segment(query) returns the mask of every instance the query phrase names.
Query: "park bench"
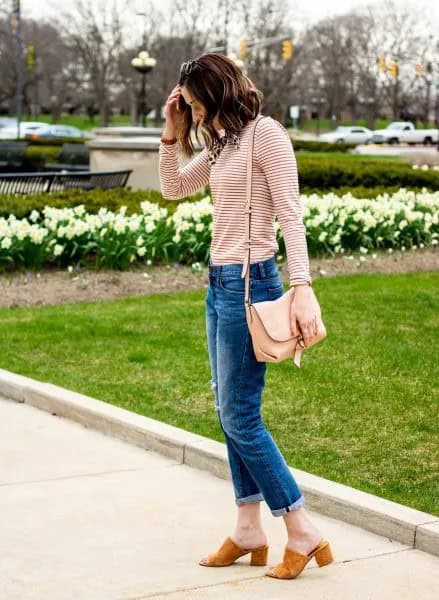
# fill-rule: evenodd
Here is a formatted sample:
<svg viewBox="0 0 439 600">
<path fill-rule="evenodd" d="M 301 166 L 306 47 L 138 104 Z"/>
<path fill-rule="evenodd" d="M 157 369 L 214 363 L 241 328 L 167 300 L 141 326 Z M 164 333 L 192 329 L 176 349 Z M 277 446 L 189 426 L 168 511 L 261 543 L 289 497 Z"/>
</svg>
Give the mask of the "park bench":
<svg viewBox="0 0 439 600">
<path fill-rule="evenodd" d="M 18 142 L 0 142 L 0 169 L 3 170 L 19 169 L 24 165 L 25 153 L 28 146 L 27 142 L 16 141 Z"/>
<path fill-rule="evenodd" d="M 89 166 L 90 155 L 88 146 L 82 143 L 64 143 L 57 163 L 46 163 L 45 168 L 48 171 L 59 171 L 63 170 L 72 171 L 81 171 L 88 170 Z"/>
<path fill-rule="evenodd" d="M 132 170 L 122 170 L 120 171 L 92 172 L 86 171 L 71 173 L 42 172 L 24 173 L 8 173 L 4 174 L 0 173 L 0 193 L 7 194 L 31 194 L 45 192 L 49 193 L 68 190 L 73 188 L 87 190 L 91 190 L 96 188 L 107 189 L 119 187 L 125 187 Z"/>
</svg>

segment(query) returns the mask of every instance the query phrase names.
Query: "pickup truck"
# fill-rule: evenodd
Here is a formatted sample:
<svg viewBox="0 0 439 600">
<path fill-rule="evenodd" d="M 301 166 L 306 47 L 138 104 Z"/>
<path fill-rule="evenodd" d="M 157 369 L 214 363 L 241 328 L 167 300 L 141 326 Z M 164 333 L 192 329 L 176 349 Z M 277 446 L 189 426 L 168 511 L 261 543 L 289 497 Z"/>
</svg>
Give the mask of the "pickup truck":
<svg viewBox="0 0 439 600">
<path fill-rule="evenodd" d="M 378 130 L 374 130 L 371 141 L 373 143 L 387 143 L 391 144 L 406 143 L 411 144 L 422 143 L 425 145 L 429 145 L 438 143 L 439 137 L 439 129 L 416 129 L 412 122 L 392 122 L 384 129 Z"/>
</svg>

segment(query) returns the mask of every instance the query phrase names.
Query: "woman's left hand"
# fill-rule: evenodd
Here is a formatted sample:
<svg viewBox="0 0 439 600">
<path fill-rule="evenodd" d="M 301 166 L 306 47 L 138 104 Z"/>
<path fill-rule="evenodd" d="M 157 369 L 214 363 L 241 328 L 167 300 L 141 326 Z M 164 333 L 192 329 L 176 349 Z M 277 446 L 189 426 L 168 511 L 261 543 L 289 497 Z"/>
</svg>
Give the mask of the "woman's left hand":
<svg viewBox="0 0 439 600">
<path fill-rule="evenodd" d="M 319 304 L 311 286 L 305 285 L 296 285 L 294 292 L 293 301 L 291 305 L 291 332 L 294 337 L 300 333 L 303 337 L 305 346 L 308 346 L 310 341 L 317 333 L 317 318 L 321 316 L 321 310 Z"/>
</svg>

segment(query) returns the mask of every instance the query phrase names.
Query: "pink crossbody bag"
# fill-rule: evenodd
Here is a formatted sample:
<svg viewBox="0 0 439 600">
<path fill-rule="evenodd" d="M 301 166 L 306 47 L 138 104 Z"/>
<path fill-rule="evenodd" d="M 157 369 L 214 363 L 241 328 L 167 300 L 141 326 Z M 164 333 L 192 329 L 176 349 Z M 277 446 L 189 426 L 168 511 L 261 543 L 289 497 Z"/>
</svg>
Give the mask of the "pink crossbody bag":
<svg viewBox="0 0 439 600">
<path fill-rule="evenodd" d="M 303 336 L 300 332 L 297 336 L 291 336 L 291 322 L 290 311 L 294 296 L 293 286 L 278 299 L 253 303 L 251 302 L 249 281 L 251 240 L 250 228 L 251 212 L 253 151 L 256 126 L 260 119 L 264 118 L 261 114 L 255 121 L 251 134 L 248 153 L 245 213 L 246 223 L 245 229 L 246 233 L 245 244 L 249 250 L 244 262 L 241 277 L 245 279 L 245 308 L 248 327 L 251 335 L 253 347 L 256 359 L 260 362 L 279 362 L 291 358 L 296 366 L 300 367 L 301 354 L 305 348 Z M 316 344 L 327 336 L 326 328 L 318 314 L 317 319 L 317 334 L 311 338 L 306 348 Z"/>
</svg>

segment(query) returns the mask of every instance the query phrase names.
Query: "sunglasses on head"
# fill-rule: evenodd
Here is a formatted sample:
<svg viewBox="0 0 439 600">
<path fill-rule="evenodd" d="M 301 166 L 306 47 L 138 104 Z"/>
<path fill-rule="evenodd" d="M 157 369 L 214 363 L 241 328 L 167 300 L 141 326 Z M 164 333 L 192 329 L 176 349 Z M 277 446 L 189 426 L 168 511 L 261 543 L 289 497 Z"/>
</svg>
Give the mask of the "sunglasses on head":
<svg viewBox="0 0 439 600">
<path fill-rule="evenodd" d="M 190 61 L 183 62 L 180 69 L 180 74 L 183 75 L 188 75 L 191 73 L 195 66 L 199 66 L 199 63 L 195 60 L 188 60 Z"/>
</svg>

